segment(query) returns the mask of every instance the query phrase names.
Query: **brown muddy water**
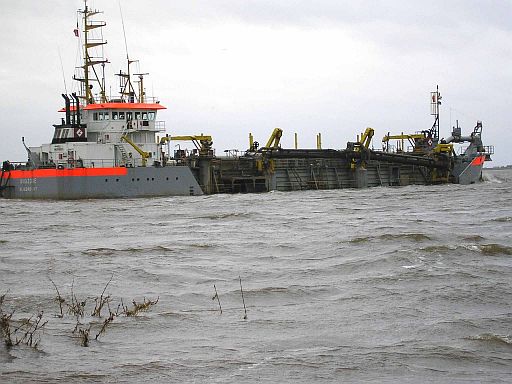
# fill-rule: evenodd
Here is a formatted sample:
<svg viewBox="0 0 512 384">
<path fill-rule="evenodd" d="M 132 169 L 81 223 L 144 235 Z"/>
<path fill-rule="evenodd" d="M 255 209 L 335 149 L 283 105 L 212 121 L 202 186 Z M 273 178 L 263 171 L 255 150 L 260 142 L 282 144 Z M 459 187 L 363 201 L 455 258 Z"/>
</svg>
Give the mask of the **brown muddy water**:
<svg viewBox="0 0 512 384">
<path fill-rule="evenodd" d="M 329 383 L 333 382 L 414 383 L 510 382 L 512 375 L 512 172 L 508 170 L 485 171 L 486 183 L 467 186 L 425 186 L 196 197 L 45 202 L 0 200 L 0 295 L 6 293 L 1 314 L 11 315 L 11 333 L 22 321 L 43 311 L 43 320 L 49 322 L 33 336 L 40 340 L 36 349 L 23 344 L 9 347 L 0 339 L 0 382 L 89 383 L 191 382 L 196 383 Z M 159 298 L 158 303 L 133 316 L 117 315 L 97 340 L 93 339 L 108 316 L 106 306 L 100 318 L 90 315 L 108 280 L 113 278 L 103 296 L 110 295 L 110 309 L 118 312 L 121 301 L 127 306 Z M 66 304 L 71 303 L 71 289 L 79 302 L 85 301 L 84 317 L 71 315 Z M 82 328 L 91 328 L 89 346 L 82 346 L 75 328 L 78 321 Z M 54 281 L 65 301 L 61 318 L 55 290 L 50 280 Z M 241 277 L 247 314 L 246 320 L 240 289 Z M 222 315 L 215 296 L 214 284 L 222 306 Z"/>
</svg>

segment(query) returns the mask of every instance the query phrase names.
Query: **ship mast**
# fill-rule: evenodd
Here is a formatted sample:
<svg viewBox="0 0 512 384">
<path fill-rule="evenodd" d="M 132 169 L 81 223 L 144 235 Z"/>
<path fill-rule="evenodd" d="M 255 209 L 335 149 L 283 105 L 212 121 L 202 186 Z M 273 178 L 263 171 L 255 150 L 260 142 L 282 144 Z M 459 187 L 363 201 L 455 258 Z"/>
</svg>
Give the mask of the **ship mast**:
<svg viewBox="0 0 512 384">
<path fill-rule="evenodd" d="M 439 91 L 439 87 L 437 85 L 436 90 L 437 91 L 431 92 L 431 114 L 435 119 L 432 127 L 430 131 L 433 138 L 439 138 L 440 129 L 439 118 L 439 106 L 441 105 L 441 101 L 442 97 Z"/>
<path fill-rule="evenodd" d="M 131 80 L 130 64 L 137 62 L 136 60 L 130 60 L 128 49 L 124 20 L 121 7 L 121 3 L 119 1 L 119 9 L 121 17 L 122 26 L 125 46 L 126 53 L 127 67 L 127 71 L 126 73 L 121 70 L 120 69 L 119 74 L 115 74 L 120 77 L 120 92 L 121 100 L 131 103 L 135 102 L 136 93 Z M 139 102 L 142 102 L 139 97 Z"/>
<path fill-rule="evenodd" d="M 106 22 L 93 20 L 91 19 L 94 15 L 102 13 L 102 12 L 95 10 L 90 10 L 87 5 L 87 0 L 84 0 L 84 10 L 78 11 L 82 14 L 83 22 L 83 34 L 84 32 L 83 55 L 83 78 L 74 77 L 74 79 L 82 83 L 82 93 L 81 98 L 85 99 L 85 105 L 95 103 L 95 102 L 92 90 L 93 88 L 93 82 L 97 83 L 100 89 L 99 94 L 100 98 L 100 102 L 107 102 L 107 99 L 105 90 L 104 69 L 103 72 L 103 77 L 101 80 L 96 70 L 95 65 L 101 64 L 103 67 L 109 61 L 100 56 L 94 56 L 89 52 L 93 48 L 104 45 L 107 43 L 102 37 L 92 37 L 92 30 L 106 26 Z"/>
<path fill-rule="evenodd" d="M 135 98 L 137 95 L 133 86 L 131 79 L 130 65 L 136 62 L 136 60 L 130 60 L 127 54 L 127 71 L 126 73 L 120 70 L 116 75 L 120 77 L 120 93 L 122 100 L 131 103 L 135 102 Z"/>
<path fill-rule="evenodd" d="M 141 103 L 145 103 L 145 95 L 143 81 L 144 75 L 148 75 L 150 73 L 139 73 L 134 75 L 138 76 L 139 80 L 138 82 L 139 88 L 139 102 Z"/>
</svg>

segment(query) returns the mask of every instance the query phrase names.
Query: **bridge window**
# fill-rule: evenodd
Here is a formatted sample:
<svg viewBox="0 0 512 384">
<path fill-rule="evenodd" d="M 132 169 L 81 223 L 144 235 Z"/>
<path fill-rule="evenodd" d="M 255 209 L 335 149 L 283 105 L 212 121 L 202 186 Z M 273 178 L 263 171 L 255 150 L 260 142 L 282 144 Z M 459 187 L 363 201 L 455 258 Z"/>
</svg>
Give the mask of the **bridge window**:
<svg viewBox="0 0 512 384">
<path fill-rule="evenodd" d="M 127 119 L 128 120 L 133 120 L 133 112 L 128 112 L 126 113 Z"/>
<path fill-rule="evenodd" d="M 104 115 L 104 120 L 109 120 L 110 118 L 109 112 L 105 112 L 103 113 Z"/>
<path fill-rule="evenodd" d="M 151 111 L 152 112 L 148 112 L 148 119 L 151 120 L 155 120 L 156 114 L 155 112 Z"/>
<path fill-rule="evenodd" d="M 118 112 L 114 111 L 112 113 L 112 119 L 114 120 L 118 120 Z"/>
<path fill-rule="evenodd" d="M 135 112 L 135 120 L 140 120 L 141 114 L 141 112 L 137 112 L 139 111 Z"/>
<path fill-rule="evenodd" d="M 147 112 L 142 112 L 142 120 L 148 120 L 148 117 Z"/>
<path fill-rule="evenodd" d="M 93 115 L 93 120 L 96 121 L 98 120 L 98 112 L 94 112 Z"/>
<path fill-rule="evenodd" d="M 118 113 L 119 115 L 119 120 L 124 120 L 125 118 L 125 113 L 126 112 L 122 111 Z"/>
</svg>

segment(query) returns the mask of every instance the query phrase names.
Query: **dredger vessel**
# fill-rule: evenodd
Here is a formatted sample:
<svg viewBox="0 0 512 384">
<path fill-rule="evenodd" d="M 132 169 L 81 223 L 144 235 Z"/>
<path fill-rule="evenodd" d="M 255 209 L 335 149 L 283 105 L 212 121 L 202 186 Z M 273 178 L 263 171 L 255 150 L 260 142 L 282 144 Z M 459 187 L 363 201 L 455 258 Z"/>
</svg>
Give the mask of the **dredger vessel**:
<svg viewBox="0 0 512 384">
<path fill-rule="evenodd" d="M 320 133 L 315 149 L 281 148 L 280 141 L 283 131 L 276 127 L 263 147 L 249 135 L 249 150 L 221 156 L 214 155 L 212 136 L 206 135 L 169 136 L 165 131 L 165 122 L 157 120 L 158 111 L 166 108 L 157 100 L 146 96 L 144 86 L 144 73 L 132 74 L 130 68 L 133 61 L 127 58 L 127 69 L 116 74 L 120 82 L 120 93 L 115 97 L 106 97 L 104 70 L 107 61 L 97 53 L 106 43 L 98 31 L 107 24 L 94 18 L 102 12 L 89 9 L 86 0 L 84 9 L 79 11 L 82 17 L 82 27 L 74 30 L 75 36 L 81 40 L 83 47 L 83 64 L 73 78 L 80 84 L 79 91 L 70 95 L 63 94 L 64 107 L 59 111 L 65 115 L 59 124 L 54 124 L 54 134 L 51 143 L 29 148 L 21 138 L 28 154 L 28 161 L 20 162 L 3 161 L 0 176 L 0 197 L 20 199 L 70 199 L 189 195 L 224 193 L 354 188 L 416 184 L 450 183 L 469 184 L 480 181 L 484 162 L 491 160 L 494 148 L 482 144 L 482 123 L 478 121 L 470 135 L 463 136 L 458 123 L 449 138 L 439 139 L 439 107 L 442 99 L 438 89 L 431 93 L 431 113 L 435 121 L 431 128 L 412 134 L 386 135 L 382 141 L 382 148 L 377 150 L 370 147 L 375 130 L 368 128 L 344 149 L 322 149 Z M 195 147 L 192 151 L 178 149 L 171 152 L 171 141 L 191 140 Z M 465 143 L 464 152 L 456 153 L 454 144 Z"/>
</svg>

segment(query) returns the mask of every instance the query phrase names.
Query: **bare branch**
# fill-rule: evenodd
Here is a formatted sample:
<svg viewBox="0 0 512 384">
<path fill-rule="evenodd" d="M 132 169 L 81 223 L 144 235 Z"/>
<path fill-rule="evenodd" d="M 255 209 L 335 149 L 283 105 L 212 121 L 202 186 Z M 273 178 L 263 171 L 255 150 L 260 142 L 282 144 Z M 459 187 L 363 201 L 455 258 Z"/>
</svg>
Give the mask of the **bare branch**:
<svg viewBox="0 0 512 384">
<path fill-rule="evenodd" d="M 56 316 L 62 318 L 63 316 L 63 312 L 62 303 L 66 302 L 65 301 L 61 296 L 59 291 L 56 285 L 52 279 L 50 277 L 49 279 L 53 285 L 57 293 L 57 298 L 55 299 L 59 304 L 60 311 L 60 315 L 58 315 Z"/>
</svg>

